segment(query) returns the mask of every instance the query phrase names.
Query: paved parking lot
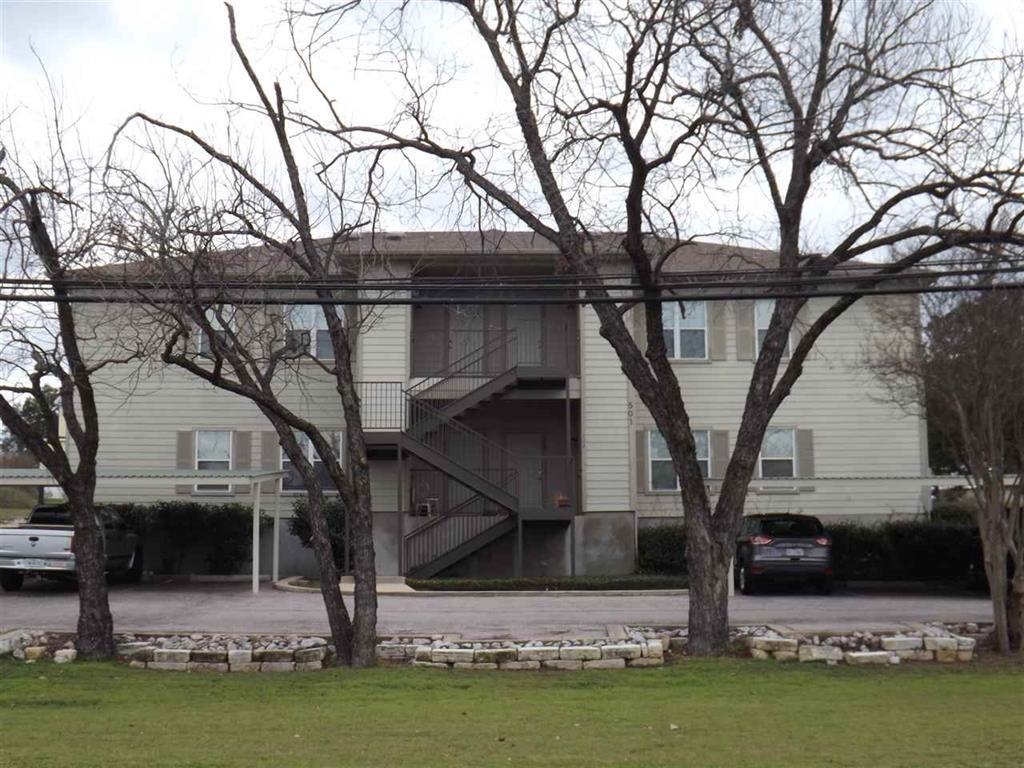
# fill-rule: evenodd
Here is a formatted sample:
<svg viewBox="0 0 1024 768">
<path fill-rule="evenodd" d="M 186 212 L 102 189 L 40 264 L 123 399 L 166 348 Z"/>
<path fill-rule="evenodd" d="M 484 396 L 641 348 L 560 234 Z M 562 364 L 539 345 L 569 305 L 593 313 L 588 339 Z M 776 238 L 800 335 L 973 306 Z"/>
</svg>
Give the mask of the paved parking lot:
<svg viewBox="0 0 1024 768">
<path fill-rule="evenodd" d="M 688 598 L 684 595 L 556 595 L 540 593 L 528 596 L 490 596 L 382 595 L 379 599 L 379 630 L 382 635 L 456 633 L 472 638 L 530 638 L 605 634 L 609 625 L 644 624 L 668 625 L 685 623 Z M 172 583 L 111 587 L 111 605 L 118 630 L 183 631 L 267 633 L 326 633 L 327 623 L 319 594 L 301 594 L 276 591 L 268 585 L 256 596 L 243 584 L 190 584 Z M 990 605 L 984 596 L 841 593 L 827 597 L 793 592 L 733 598 L 730 608 L 732 624 L 777 624 L 808 631 L 898 628 L 912 622 L 941 621 L 991 621 Z M 77 592 L 67 586 L 32 581 L 19 593 L 0 593 L 0 628 L 74 629 L 77 612 Z"/>
</svg>

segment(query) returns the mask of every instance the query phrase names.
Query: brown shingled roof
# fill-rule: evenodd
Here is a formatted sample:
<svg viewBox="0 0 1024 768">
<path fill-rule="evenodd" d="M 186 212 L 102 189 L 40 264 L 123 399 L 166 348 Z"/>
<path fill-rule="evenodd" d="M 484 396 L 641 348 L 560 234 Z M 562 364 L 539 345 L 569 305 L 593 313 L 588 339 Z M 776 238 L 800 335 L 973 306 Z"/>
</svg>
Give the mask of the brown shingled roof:
<svg viewBox="0 0 1024 768">
<path fill-rule="evenodd" d="M 465 264 L 469 260 L 479 259 L 478 265 L 486 264 L 484 259 L 511 260 L 521 263 L 545 263 L 554 260 L 559 254 L 557 247 L 550 241 L 530 231 L 468 231 L 367 232 L 350 237 L 338 243 L 340 259 L 374 258 L 431 263 Z M 665 264 L 666 271 L 705 271 L 749 268 L 753 266 L 771 267 L 777 265 L 777 256 L 773 251 L 707 242 L 695 242 L 682 246 Z M 294 267 L 278 253 L 264 246 L 253 246 L 211 254 L 207 257 L 209 267 L 268 278 L 295 275 Z M 112 264 L 76 270 L 75 275 L 115 280 L 157 278 L 161 270 L 156 262 L 137 261 Z M 595 250 L 604 257 L 614 261 L 626 258 L 621 246 L 621 233 L 603 233 L 595 236 Z"/>
</svg>

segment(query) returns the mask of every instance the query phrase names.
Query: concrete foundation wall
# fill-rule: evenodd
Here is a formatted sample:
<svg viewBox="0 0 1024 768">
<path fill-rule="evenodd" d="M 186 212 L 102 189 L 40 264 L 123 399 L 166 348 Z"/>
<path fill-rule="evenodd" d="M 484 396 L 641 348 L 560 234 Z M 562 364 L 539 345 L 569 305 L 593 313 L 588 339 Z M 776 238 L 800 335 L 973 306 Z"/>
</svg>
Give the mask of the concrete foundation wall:
<svg viewBox="0 0 1024 768">
<path fill-rule="evenodd" d="M 575 517 L 577 573 L 581 575 L 620 575 L 634 573 L 636 564 L 634 515 L 632 511 L 592 513 Z"/>
</svg>

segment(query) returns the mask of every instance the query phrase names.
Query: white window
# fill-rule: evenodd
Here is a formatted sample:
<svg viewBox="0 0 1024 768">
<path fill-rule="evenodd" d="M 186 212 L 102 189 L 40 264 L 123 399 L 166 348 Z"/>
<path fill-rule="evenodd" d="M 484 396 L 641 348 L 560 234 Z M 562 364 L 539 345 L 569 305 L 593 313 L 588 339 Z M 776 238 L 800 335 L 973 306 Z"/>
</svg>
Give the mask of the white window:
<svg viewBox="0 0 1024 768">
<path fill-rule="evenodd" d="M 678 477 L 675 472 L 665 440 L 658 430 L 648 430 L 649 489 L 653 491 L 666 490 L 679 491 Z M 695 442 L 698 462 L 702 477 L 707 478 L 709 474 L 710 457 L 709 448 L 709 432 L 705 430 L 694 430 L 693 434 Z"/>
<path fill-rule="evenodd" d="M 214 336 L 225 346 L 228 342 L 228 334 L 233 322 L 233 310 L 228 307 L 211 307 L 204 311 L 205 318 L 211 329 Z M 205 357 L 214 357 L 211 337 L 206 332 L 204 328 L 198 328 L 199 354 Z"/>
<path fill-rule="evenodd" d="M 295 436 L 300 448 L 312 465 L 321 487 L 326 492 L 331 492 L 334 488 L 333 482 L 324 463 L 306 434 L 299 432 Z M 281 469 L 287 473 L 282 479 L 282 491 L 298 491 L 305 490 L 305 483 L 301 474 L 293 465 L 283 447 L 281 451 Z M 340 436 L 335 442 L 334 448 L 337 455 L 340 459 Z"/>
<path fill-rule="evenodd" d="M 286 326 L 286 342 L 290 347 L 294 346 L 303 352 L 307 352 L 316 358 L 326 360 L 333 359 L 334 354 L 325 316 L 320 305 L 292 305 L 287 307 L 285 312 Z"/>
<path fill-rule="evenodd" d="M 669 357 L 675 359 L 707 359 L 707 316 L 706 303 L 702 301 L 685 301 L 683 302 L 666 302 L 662 304 L 662 317 L 664 338 Z"/>
<path fill-rule="evenodd" d="M 760 473 L 762 478 L 791 478 L 795 476 L 795 430 L 788 428 L 768 428 L 764 435 L 760 457 Z"/>
<path fill-rule="evenodd" d="M 231 469 L 232 458 L 231 453 L 231 431 L 214 431 L 200 430 L 195 433 L 195 466 L 196 470 L 217 471 L 226 471 Z M 230 484 L 197 484 L 195 488 L 196 492 L 230 492 L 231 488 Z"/>
<path fill-rule="evenodd" d="M 755 303 L 755 327 L 756 345 L 755 356 L 759 355 L 773 315 L 775 307 L 775 299 L 758 299 Z M 783 357 L 789 357 L 789 339 L 787 338 L 786 345 L 783 351 Z"/>
</svg>

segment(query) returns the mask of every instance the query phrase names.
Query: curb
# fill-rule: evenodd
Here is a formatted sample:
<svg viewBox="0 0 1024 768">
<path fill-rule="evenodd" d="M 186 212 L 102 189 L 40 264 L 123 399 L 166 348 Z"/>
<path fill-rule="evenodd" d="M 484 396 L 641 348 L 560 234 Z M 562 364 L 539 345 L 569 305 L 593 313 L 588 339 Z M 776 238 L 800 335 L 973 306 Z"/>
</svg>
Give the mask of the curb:
<svg viewBox="0 0 1024 768">
<path fill-rule="evenodd" d="M 607 597 L 622 596 L 687 596 L 689 591 L 685 589 L 617 590 L 500 590 L 478 591 L 446 591 L 436 590 L 382 591 L 378 589 L 378 597 L 415 597 L 419 598 L 468 596 L 469 597 L 533 597 L 538 595 L 552 597 L 603 596 Z M 295 583 L 303 578 L 294 576 L 285 578 L 273 583 L 273 588 L 285 592 L 319 594 L 319 588 L 302 586 Z M 342 587 L 343 594 L 348 595 L 352 594 L 351 585 L 345 583 Z"/>
</svg>

